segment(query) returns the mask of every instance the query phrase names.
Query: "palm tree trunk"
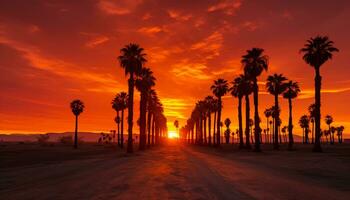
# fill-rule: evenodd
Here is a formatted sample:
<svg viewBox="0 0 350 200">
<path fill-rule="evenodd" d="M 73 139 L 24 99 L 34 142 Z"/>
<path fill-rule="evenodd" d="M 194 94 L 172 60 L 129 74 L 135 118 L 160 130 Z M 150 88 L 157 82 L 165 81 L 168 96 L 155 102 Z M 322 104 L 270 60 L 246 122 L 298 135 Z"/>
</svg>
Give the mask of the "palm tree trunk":
<svg viewBox="0 0 350 200">
<path fill-rule="evenodd" d="M 273 120 L 272 126 L 272 130 L 271 128 L 272 132 L 272 141 L 274 145 L 275 141 L 275 118 L 273 115 L 273 119 L 272 122 Z"/>
<path fill-rule="evenodd" d="M 208 140 L 209 146 L 210 146 L 212 142 L 211 139 L 211 114 L 209 111 L 208 118 Z"/>
<path fill-rule="evenodd" d="M 289 122 L 288 126 L 289 140 L 288 150 L 292 150 L 293 148 L 293 144 L 294 142 L 292 130 L 293 130 L 292 112 L 292 102 L 291 98 L 288 99 L 289 105 Z"/>
<path fill-rule="evenodd" d="M 245 129 L 246 141 L 246 147 L 247 149 L 251 149 L 250 140 L 250 135 L 249 137 L 250 133 L 249 134 L 250 130 L 250 108 L 249 95 L 245 95 L 246 109 L 246 125 Z"/>
<path fill-rule="evenodd" d="M 147 125 L 148 137 L 148 141 L 147 146 L 150 147 L 151 143 L 151 122 L 152 114 L 149 109 L 147 119 Z"/>
<path fill-rule="evenodd" d="M 255 147 L 254 151 L 259 152 L 261 151 L 260 144 L 260 139 L 261 129 L 259 123 L 260 125 L 260 120 L 258 110 L 258 89 L 257 80 L 255 77 L 254 82 L 254 107 L 255 109 L 254 116 L 255 130 L 254 128 L 255 143 Z"/>
<path fill-rule="evenodd" d="M 321 144 L 320 142 L 321 124 L 320 118 L 321 116 L 320 110 L 321 104 L 321 97 L 320 93 L 321 89 L 321 81 L 320 70 L 319 72 L 320 67 L 319 66 L 315 66 L 316 75 L 315 78 L 315 144 L 313 150 L 315 152 L 322 152 Z"/>
<path fill-rule="evenodd" d="M 153 113 L 152 122 L 152 145 L 156 144 L 155 143 L 155 116 Z"/>
<path fill-rule="evenodd" d="M 312 144 L 314 144 L 314 133 L 315 127 L 314 126 L 314 122 L 312 122 Z"/>
<path fill-rule="evenodd" d="M 117 124 L 117 143 L 119 147 L 120 145 L 120 122 L 119 111 L 117 111 L 117 119 L 119 119 L 119 122 Z"/>
<path fill-rule="evenodd" d="M 218 99 L 218 109 L 217 124 L 217 144 L 215 145 L 220 146 L 220 141 L 221 137 L 220 139 L 221 135 L 220 130 L 221 114 L 222 104 L 221 95 Z"/>
<path fill-rule="evenodd" d="M 124 142 L 124 109 L 122 109 L 121 114 L 121 136 L 120 147 L 123 148 Z"/>
<path fill-rule="evenodd" d="M 199 143 L 202 144 L 203 144 L 203 121 L 202 117 L 200 117 L 199 122 L 200 122 L 199 125 Z"/>
<path fill-rule="evenodd" d="M 134 93 L 134 72 L 131 71 L 130 73 L 128 93 L 129 94 L 128 105 L 128 138 L 127 153 L 133 153 L 133 137 L 132 139 L 133 131 L 133 103 L 134 97 L 133 99 Z"/>
<path fill-rule="evenodd" d="M 75 115 L 76 118 L 75 123 L 75 128 L 74 143 L 74 148 L 77 149 L 78 145 L 78 135 L 77 137 L 78 131 L 78 115 Z"/>
<path fill-rule="evenodd" d="M 213 125 L 214 123 L 213 136 L 213 143 L 215 146 L 216 142 L 216 131 L 217 117 L 217 111 L 215 111 L 214 114 L 214 120 Z"/>
<path fill-rule="evenodd" d="M 274 145 L 273 149 L 276 150 L 280 149 L 279 148 L 278 137 L 279 134 L 278 133 L 278 123 L 279 115 L 278 110 L 279 106 L 278 101 L 278 95 L 275 95 L 275 110 L 276 108 L 275 112 L 274 129 Z"/>
<path fill-rule="evenodd" d="M 139 148 L 140 150 L 144 150 L 146 147 L 146 117 L 147 99 L 147 93 L 143 92 L 141 92 L 140 105 L 140 139 Z"/>
<path fill-rule="evenodd" d="M 240 149 L 244 148 L 243 133 L 242 118 L 242 97 L 239 97 L 238 100 L 239 101 L 238 106 L 238 113 L 239 129 L 239 147 Z"/>
<path fill-rule="evenodd" d="M 193 125 L 191 133 L 191 144 L 194 144 L 194 125 Z"/>
<path fill-rule="evenodd" d="M 207 127 L 207 118 L 205 115 L 204 120 L 204 128 L 203 126 L 204 130 L 204 144 L 207 144 L 207 131 L 206 133 Z"/>
</svg>

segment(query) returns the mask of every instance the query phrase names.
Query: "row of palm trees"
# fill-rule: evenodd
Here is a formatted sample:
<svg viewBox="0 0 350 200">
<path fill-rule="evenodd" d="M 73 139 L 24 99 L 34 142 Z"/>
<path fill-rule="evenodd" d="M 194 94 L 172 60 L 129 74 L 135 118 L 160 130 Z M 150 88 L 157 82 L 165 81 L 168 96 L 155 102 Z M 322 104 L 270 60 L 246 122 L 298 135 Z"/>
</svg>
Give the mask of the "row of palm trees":
<svg viewBox="0 0 350 200">
<path fill-rule="evenodd" d="M 222 97 L 229 92 L 238 99 L 239 143 L 239 148 L 251 148 L 249 139 L 250 121 L 250 108 L 249 95 L 253 93 L 254 111 L 254 151 L 260 152 L 261 135 L 260 120 L 258 109 L 258 94 L 259 90 L 258 83 L 258 78 L 263 71 L 267 71 L 269 58 L 264 54 L 264 50 L 260 48 L 252 48 L 240 59 L 243 66 L 244 72 L 233 80 L 230 87 L 228 82 L 223 79 L 215 80 L 211 89 L 216 98 L 209 96 L 203 100 L 197 102 L 189 120 L 184 128 L 183 137 L 188 138 L 191 143 L 206 144 L 208 139 L 208 144 L 211 145 L 211 134 L 210 121 L 208 124 L 208 138 L 206 135 L 206 119 L 210 120 L 210 114 L 214 112 L 214 127 L 214 145 L 220 146 L 220 131 L 222 104 Z M 313 151 L 320 152 L 322 151 L 320 139 L 321 138 L 320 117 L 321 96 L 320 98 L 321 84 L 320 67 L 333 56 L 333 52 L 340 51 L 332 45 L 335 44 L 326 36 L 317 36 L 309 39 L 300 51 L 303 55 L 303 60 L 308 64 L 315 69 L 315 101 L 313 113 L 313 119 L 315 123 L 315 142 Z M 293 149 L 293 130 L 292 107 L 292 99 L 296 98 L 300 92 L 299 84 L 293 81 L 289 81 L 281 74 L 268 75 L 266 86 L 267 91 L 274 96 L 274 106 L 264 113 L 268 120 L 271 115 L 274 120 L 273 137 L 274 149 L 279 149 L 278 136 L 281 121 L 279 116 L 280 112 L 279 103 L 279 95 L 288 100 L 289 108 L 288 134 L 289 142 L 288 149 Z M 243 140 L 242 111 L 242 100 L 244 96 L 246 107 L 246 122 L 245 135 L 246 141 L 245 146 Z"/>
<path fill-rule="evenodd" d="M 118 58 L 120 65 L 125 71 L 125 75 L 129 77 L 128 84 L 128 93 L 124 92 L 118 93 L 112 101 L 112 107 L 117 113 L 115 120 L 117 125 L 118 135 L 121 134 L 121 140 L 118 139 L 118 143 L 122 149 L 123 147 L 123 136 L 124 110 L 128 108 L 128 126 L 127 153 L 133 153 L 133 140 L 132 136 L 133 134 L 134 90 L 135 86 L 140 93 L 140 114 L 138 122 L 140 132 L 139 137 L 140 137 L 139 144 L 139 150 L 144 150 L 152 145 L 161 143 L 161 138 L 167 134 L 167 129 L 166 125 L 167 121 L 164 115 L 163 107 L 154 88 L 156 79 L 153 74 L 150 68 L 145 67 L 146 61 L 146 55 L 143 48 L 136 44 L 129 44 L 120 50 L 121 54 Z M 119 112 L 121 112 L 121 119 L 119 116 Z"/>
<path fill-rule="evenodd" d="M 330 115 L 326 115 L 324 119 L 325 122 L 328 126 L 328 131 L 327 129 L 321 130 L 321 136 L 320 134 L 321 142 L 322 142 L 324 136 L 326 139 L 325 143 L 335 144 L 335 134 L 337 135 L 338 143 L 342 143 L 343 141 L 343 136 L 344 126 L 340 125 L 341 126 L 331 126 L 331 125 L 334 121 L 332 116 Z M 310 115 L 302 115 L 299 120 L 299 124 L 303 131 L 302 138 L 302 142 L 307 144 L 310 143 L 309 139 L 310 127 L 310 123 L 312 123 L 311 134 L 311 143 L 314 144 L 314 116 Z M 313 103 L 310 107 L 310 108 L 315 107 Z M 329 141 L 328 139 L 329 136 Z"/>
<path fill-rule="evenodd" d="M 120 65 L 125 71 L 125 75 L 129 76 L 128 85 L 128 93 L 124 92 L 119 92 L 112 101 L 112 108 L 116 111 L 117 115 L 114 120 L 117 125 L 118 144 L 122 149 L 124 146 L 124 115 L 127 108 L 128 116 L 128 127 L 127 150 L 128 154 L 133 152 L 133 134 L 134 90 L 135 86 L 140 93 L 140 114 L 138 122 L 140 132 L 139 137 L 140 135 L 139 149 L 143 150 L 147 147 L 160 143 L 167 133 L 167 121 L 164 115 L 163 106 L 160 101 L 155 90 L 153 89 L 156 80 L 150 68 L 145 67 L 146 61 L 146 55 L 143 48 L 136 44 L 129 44 L 120 50 L 121 54 L 118 58 Z M 71 102 L 71 109 L 76 118 L 76 124 L 74 142 L 74 147 L 77 148 L 78 117 L 83 111 L 85 106 L 82 101 L 77 99 Z"/>
</svg>

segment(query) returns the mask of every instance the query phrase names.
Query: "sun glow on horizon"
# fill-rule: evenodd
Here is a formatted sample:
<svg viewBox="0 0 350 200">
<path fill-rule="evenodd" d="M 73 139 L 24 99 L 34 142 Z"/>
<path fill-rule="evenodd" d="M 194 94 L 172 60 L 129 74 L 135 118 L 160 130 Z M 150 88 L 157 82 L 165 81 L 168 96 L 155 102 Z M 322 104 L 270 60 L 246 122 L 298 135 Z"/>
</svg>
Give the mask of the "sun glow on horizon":
<svg viewBox="0 0 350 200">
<path fill-rule="evenodd" d="M 168 131 L 168 138 L 172 139 L 179 138 L 179 136 L 177 132 L 175 131 Z"/>
</svg>

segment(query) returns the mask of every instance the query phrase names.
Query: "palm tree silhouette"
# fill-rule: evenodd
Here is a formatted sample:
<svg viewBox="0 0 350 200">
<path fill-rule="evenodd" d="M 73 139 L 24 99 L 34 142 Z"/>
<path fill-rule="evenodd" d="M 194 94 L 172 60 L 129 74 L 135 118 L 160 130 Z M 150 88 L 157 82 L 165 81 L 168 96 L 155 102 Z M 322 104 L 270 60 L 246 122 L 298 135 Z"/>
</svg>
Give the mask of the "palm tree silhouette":
<svg viewBox="0 0 350 200">
<path fill-rule="evenodd" d="M 321 143 L 320 145 L 321 115 L 320 109 L 321 105 L 321 82 L 320 67 L 327 61 L 333 57 L 333 52 L 338 52 L 339 50 L 333 46 L 334 42 L 330 40 L 327 36 L 318 36 L 309 39 L 304 46 L 300 51 L 303 55 L 303 60 L 308 64 L 312 66 L 315 70 L 315 115 L 315 143 L 313 151 L 318 152 L 322 152 Z"/>
<path fill-rule="evenodd" d="M 316 113 L 315 104 L 311 104 L 308 108 L 309 113 L 310 117 L 310 121 L 312 124 L 312 144 L 314 144 L 314 135 L 315 125 L 314 127 Z"/>
<path fill-rule="evenodd" d="M 142 68 L 140 73 L 135 82 L 137 90 L 141 91 L 140 92 L 140 142 L 139 149 L 143 151 L 146 147 L 146 116 L 147 112 L 148 94 L 149 90 L 155 85 L 155 77 L 153 76 L 153 72 L 148 68 Z"/>
<path fill-rule="evenodd" d="M 117 125 L 117 130 L 118 128 L 117 133 L 117 145 L 120 146 L 120 123 L 121 121 L 119 116 L 116 116 L 114 120 Z"/>
<path fill-rule="evenodd" d="M 145 58 L 146 54 L 142 52 L 145 50 L 138 45 L 136 44 L 129 44 L 120 50 L 121 54 L 118 58 L 120 63 L 121 67 L 125 69 L 125 75 L 129 75 L 128 88 L 129 86 L 128 92 L 129 96 L 128 103 L 128 141 L 127 152 L 132 154 L 133 150 L 133 144 L 132 140 L 133 128 L 133 104 L 134 92 L 135 76 L 139 75 L 144 64 L 147 60 Z"/>
<path fill-rule="evenodd" d="M 212 84 L 211 89 L 213 93 L 218 99 L 218 108 L 217 125 L 217 141 L 216 145 L 219 146 L 220 146 L 220 125 L 221 119 L 222 101 L 222 96 L 223 96 L 227 93 L 228 89 L 228 84 L 226 80 L 222 79 L 217 79 L 219 80 L 215 80 L 213 86 Z"/>
<path fill-rule="evenodd" d="M 155 90 L 152 89 L 148 91 L 148 102 L 147 107 L 148 113 L 147 120 L 148 138 L 148 147 L 149 147 L 154 144 L 154 132 L 152 126 L 153 128 L 154 124 L 153 122 L 155 118 L 155 112 L 156 108 L 160 103 L 160 101 Z"/>
<path fill-rule="evenodd" d="M 292 99 L 296 98 L 298 95 L 300 91 L 300 90 L 299 86 L 297 82 L 289 81 L 286 85 L 286 90 L 283 94 L 284 99 L 288 99 L 289 109 L 289 121 L 288 128 L 289 140 L 288 149 L 291 150 L 293 149 L 293 145 L 294 141 L 293 136 L 293 129 L 292 110 Z"/>
<path fill-rule="evenodd" d="M 267 122 L 266 120 L 266 128 L 267 126 L 266 131 L 267 137 L 265 137 L 265 142 L 268 143 L 269 143 L 269 139 L 270 131 L 269 124 L 270 120 L 269 119 L 272 115 L 271 109 L 270 108 L 266 108 L 264 112 L 264 114 L 266 118 Z"/>
<path fill-rule="evenodd" d="M 124 136 L 123 138 L 124 132 L 124 111 L 127 107 L 128 103 L 128 96 L 126 92 L 119 92 L 112 101 L 112 108 L 117 112 L 117 116 L 115 119 L 116 124 L 117 123 L 118 127 L 118 146 L 119 144 L 121 148 L 123 148 L 124 140 Z M 121 117 L 119 117 L 119 111 L 121 111 Z M 119 133 L 120 135 L 120 142 L 119 139 Z M 121 127 L 119 127 L 119 124 L 121 124 Z M 122 131 L 119 132 L 119 129 L 120 130 Z"/>
<path fill-rule="evenodd" d="M 201 120 L 201 127 L 202 135 L 201 135 L 203 139 L 202 138 L 202 143 L 203 141 L 205 145 L 207 142 L 206 128 L 207 118 L 208 108 L 207 103 L 204 98 L 204 100 L 199 101 L 200 106 Z"/>
<path fill-rule="evenodd" d="M 309 121 L 309 117 L 306 115 L 304 115 L 300 117 L 299 122 L 300 127 L 303 129 L 303 143 L 308 143 L 308 137 Z"/>
<path fill-rule="evenodd" d="M 249 119 L 249 127 L 251 143 L 254 143 L 253 133 L 253 129 L 254 121 L 253 119 Z"/>
<path fill-rule="evenodd" d="M 122 149 L 124 145 L 124 111 L 128 106 L 129 97 L 127 93 L 125 92 L 120 92 L 119 95 L 121 106 L 121 138 L 120 145 Z"/>
<path fill-rule="evenodd" d="M 341 144 L 343 140 L 342 137 L 343 139 L 342 133 L 343 135 L 344 127 L 345 126 L 338 126 L 340 127 L 336 127 L 337 134 L 338 138 L 338 143 Z"/>
<path fill-rule="evenodd" d="M 205 99 L 206 104 L 207 108 L 208 125 L 208 144 L 210 145 L 212 144 L 211 135 L 211 113 L 214 112 L 215 107 L 214 102 L 215 104 L 214 100 L 215 101 L 213 96 L 207 96 Z M 215 124 L 215 121 L 214 122 Z"/>
<path fill-rule="evenodd" d="M 255 136 L 255 151 L 259 152 L 261 151 L 260 146 L 260 137 L 261 129 L 259 125 L 260 121 L 259 119 L 258 106 L 258 90 L 257 77 L 261 75 L 262 71 L 268 69 L 268 57 L 265 55 L 263 55 L 264 50 L 260 48 L 252 48 L 251 50 L 247 50 L 247 54 L 242 56 L 242 58 L 241 62 L 243 65 L 245 74 L 253 81 L 254 85 L 253 89 L 254 97 L 254 108 Z"/>
<path fill-rule="evenodd" d="M 157 101 L 156 107 L 155 107 L 153 112 L 154 112 L 152 132 L 152 143 L 157 144 L 161 143 L 160 142 L 161 132 L 166 130 L 166 119 L 163 114 L 164 110 L 163 105 L 159 102 L 161 101 Z"/>
<path fill-rule="evenodd" d="M 74 148 L 77 149 L 78 145 L 78 116 L 83 112 L 84 108 L 85 107 L 83 102 L 81 100 L 77 99 L 71 102 L 70 107 L 72 111 L 72 112 L 75 116 L 75 127 L 74 144 Z"/>
<path fill-rule="evenodd" d="M 239 77 L 235 78 L 233 82 L 232 83 L 232 88 L 230 88 L 231 94 L 233 96 L 237 98 L 238 98 L 238 108 L 239 134 L 239 149 L 244 148 L 243 137 L 242 112 L 242 99 L 244 95 L 246 98 L 247 124 L 250 118 L 249 113 L 250 112 L 249 105 L 249 96 L 252 92 L 253 88 L 253 84 L 247 76 L 241 74 Z M 245 132 L 247 140 L 246 141 L 247 148 L 250 148 L 249 137 L 249 127 L 247 132 L 247 128 Z"/>
<path fill-rule="evenodd" d="M 112 103 L 112 108 L 116 111 L 117 115 L 114 120 L 117 125 L 117 143 L 119 147 L 120 143 L 120 122 L 121 122 L 120 118 L 119 113 L 121 110 L 121 101 L 119 97 L 119 93 L 118 96 L 117 94 L 113 100 L 112 99 L 111 105 Z"/>
<path fill-rule="evenodd" d="M 226 144 L 229 144 L 230 132 L 231 132 L 229 127 L 231 123 L 231 120 L 228 118 L 227 117 L 224 121 L 226 128 L 225 134 Z"/>
<path fill-rule="evenodd" d="M 283 93 L 286 89 L 286 82 L 284 82 L 288 79 L 286 78 L 281 74 L 276 74 L 268 76 L 266 86 L 267 89 L 270 94 L 274 95 L 275 101 L 275 108 L 279 108 L 278 96 Z M 275 136 L 274 149 L 277 150 L 279 149 L 278 140 L 278 130 L 279 126 L 277 124 L 278 120 L 275 120 L 275 130 L 274 132 Z M 275 118 L 275 119 L 279 119 L 279 112 L 277 112 Z"/>
<path fill-rule="evenodd" d="M 216 142 L 216 134 L 217 128 L 216 130 L 217 124 L 217 113 L 219 109 L 218 100 L 219 99 L 214 99 L 213 105 L 212 109 L 213 107 L 214 116 L 214 120 L 213 125 L 214 123 L 213 127 L 214 125 L 213 130 L 213 143 L 215 146 Z"/>
<path fill-rule="evenodd" d="M 328 126 L 329 128 L 328 132 L 329 130 L 330 136 L 330 143 L 333 144 L 334 144 L 333 137 L 334 139 L 334 134 L 332 133 L 335 133 L 331 131 L 331 125 L 333 122 L 333 117 L 329 115 L 326 115 L 325 118 L 325 122 Z"/>
<path fill-rule="evenodd" d="M 178 131 L 179 125 L 179 121 L 177 120 L 174 121 L 174 126 L 176 127 L 177 133 Z"/>
</svg>

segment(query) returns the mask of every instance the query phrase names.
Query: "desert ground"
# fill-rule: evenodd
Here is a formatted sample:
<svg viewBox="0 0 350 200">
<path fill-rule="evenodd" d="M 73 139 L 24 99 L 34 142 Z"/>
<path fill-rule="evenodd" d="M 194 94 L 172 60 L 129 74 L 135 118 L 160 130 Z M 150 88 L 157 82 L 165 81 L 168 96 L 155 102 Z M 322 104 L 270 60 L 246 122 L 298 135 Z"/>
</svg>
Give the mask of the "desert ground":
<svg viewBox="0 0 350 200">
<path fill-rule="evenodd" d="M 272 151 L 269 145 L 263 145 L 264 152 L 257 153 L 244 150 L 239 151 L 235 145 L 224 145 L 220 148 L 187 145 L 175 140 L 170 140 L 164 145 L 142 152 L 137 151 L 129 156 L 125 151 L 112 146 L 105 146 L 93 144 L 82 144 L 77 151 L 68 146 L 56 145 L 41 146 L 37 144 L 3 143 L 0 148 L 0 193 L 1 199 L 102 199 L 348 199 L 350 194 L 350 144 L 324 146 L 325 153 L 311 153 L 312 145 L 297 145 L 297 151 L 287 152 L 284 145 L 281 151 Z"/>
</svg>

